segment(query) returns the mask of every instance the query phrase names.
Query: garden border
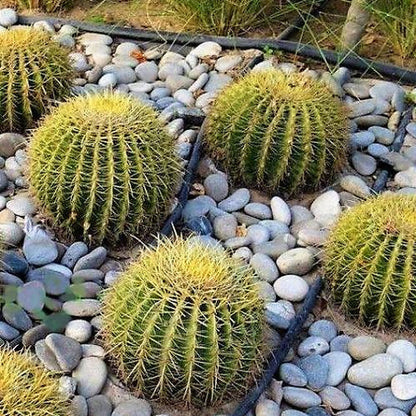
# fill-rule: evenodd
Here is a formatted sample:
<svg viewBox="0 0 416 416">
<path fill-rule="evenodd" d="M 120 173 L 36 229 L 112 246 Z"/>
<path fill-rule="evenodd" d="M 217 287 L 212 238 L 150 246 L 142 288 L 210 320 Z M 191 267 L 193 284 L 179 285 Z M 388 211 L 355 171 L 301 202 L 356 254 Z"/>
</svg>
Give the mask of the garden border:
<svg viewBox="0 0 416 416">
<path fill-rule="evenodd" d="M 400 151 L 407 133 L 406 128 L 407 124 L 411 121 L 412 117 L 413 110 L 415 109 L 415 105 L 410 105 L 405 111 L 400 122 L 395 138 L 390 148 L 393 152 L 398 152 Z M 372 188 L 374 192 L 379 193 L 385 188 L 388 180 L 393 171 L 391 164 L 389 164 L 380 159 L 383 164 L 383 168 L 381 172 L 378 175 L 374 183 Z"/>
<path fill-rule="evenodd" d="M 175 32 L 157 32 L 138 29 L 122 28 L 106 25 L 94 25 L 78 21 L 64 19 L 52 18 L 46 16 L 30 17 L 19 16 L 19 23 L 29 25 L 45 19 L 52 24 L 70 24 L 83 31 L 107 34 L 118 37 L 141 41 L 151 41 L 194 46 L 207 41 L 215 41 L 225 48 L 230 49 L 245 49 L 269 47 L 327 63 L 342 65 L 362 73 L 372 72 L 378 75 L 382 75 L 388 78 L 416 85 L 416 71 L 409 71 L 404 68 L 364 58 L 350 51 L 344 54 L 328 50 L 320 50 L 309 45 L 280 39 L 267 39 L 231 38 L 223 37 L 173 33 Z M 281 342 L 273 353 L 261 378 L 256 385 L 239 404 L 231 416 L 244 416 L 251 410 L 274 376 L 278 368 L 285 358 L 291 346 L 301 331 L 308 316 L 314 307 L 323 286 L 323 279 L 319 276 L 317 281 L 312 285 L 305 299 L 301 310 L 293 320 Z M 205 125 L 205 120 L 198 134 L 187 166 L 183 184 L 178 195 L 178 204 L 160 230 L 160 234 L 168 236 L 172 233 L 174 226 L 180 219 L 183 207 L 187 200 L 192 182 L 200 157 Z M 393 147 L 400 148 L 404 138 L 405 127 L 403 116 Z M 385 186 L 391 170 L 384 169 L 376 180 L 380 180 L 379 191 L 381 191 Z M 259 58 L 255 57 L 246 68 L 257 63 Z M 18 347 L 16 340 L 8 344 L 14 347 Z M 412 113 L 412 106 L 407 112 Z"/>
<path fill-rule="evenodd" d="M 401 67 L 364 58 L 352 51 L 341 53 L 330 50 L 320 49 L 298 42 L 271 38 L 259 39 L 236 37 L 234 38 L 186 33 L 180 33 L 127 28 L 109 25 L 96 25 L 74 20 L 70 20 L 45 16 L 19 16 L 18 23 L 30 25 L 43 20 L 55 25 L 69 24 L 83 31 L 100 33 L 140 41 L 152 41 L 194 46 L 207 41 L 213 41 L 228 49 L 262 49 L 268 47 L 330 64 L 341 66 L 342 65 L 362 73 L 371 73 L 401 82 L 416 85 L 416 71 L 411 71 Z"/>
</svg>

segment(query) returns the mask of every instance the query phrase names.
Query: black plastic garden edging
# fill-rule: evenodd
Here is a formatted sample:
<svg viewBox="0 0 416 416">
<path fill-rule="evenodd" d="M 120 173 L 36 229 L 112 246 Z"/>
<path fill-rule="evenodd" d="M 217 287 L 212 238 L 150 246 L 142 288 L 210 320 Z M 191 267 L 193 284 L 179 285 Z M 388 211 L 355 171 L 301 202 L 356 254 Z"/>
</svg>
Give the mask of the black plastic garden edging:
<svg viewBox="0 0 416 416">
<path fill-rule="evenodd" d="M 406 128 L 407 124 L 411 121 L 413 111 L 416 106 L 412 105 L 405 112 L 398 127 L 393 144 L 390 146 L 390 150 L 395 152 L 399 152 L 403 144 L 404 139 L 406 135 Z M 390 176 L 393 172 L 393 168 L 391 164 L 386 161 L 385 162 L 381 156 L 380 160 L 383 164 L 383 168 L 377 177 L 373 185 L 372 189 L 375 193 L 379 193 L 384 190 L 385 187 Z"/>
<path fill-rule="evenodd" d="M 245 416 L 253 407 L 261 395 L 270 383 L 279 367 L 284 361 L 293 343 L 299 335 L 308 316 L 315 306 L 317 298 L 322 288 L 323 284 L 322 278 L 318 277 L 316 281 L 311 287 L 305 299 L 301 310 L 292 321 L 283 339 L 271 356 L 267 368 L 264 372 L 262 377 L 256 385 L 242 401 L 232 415 L 233 416 Z"/>
<path fill-rule="evenodd" d="M 100 33 L 138 41 L 148 41 L 176 43 L 183 45 L 196 45 L 208 41 L 215 41 L 224 48 L 233 49 L 262 49 L 268 47 L 333 65 L 346 67 L 361 73 L 371 73 L 408 84 L 416 85 L 416 72 L 400 67 L 364 58 L 351 51 L 340 53 L 330 50 L 320 49 L 302 43 L 272 38 L 256 39 L 237 37 L 227 37 L 203 35 L 198 34 L 143 30 L 144 29 L 125 28 L 109 25 L 99 25 L 91 24 L 80 21 L 57 18 L 51 18 L 47 16 L 38 16 L 34 17 L 20 16 L 19 23 L 29 25 L 43 20 L 55 25 L 69 24 L 83 31 Z"/>
<path fill-rule="evenodd" d="M 308 18 L 305 18 L 304 13 L 300 13 L 299 17 L 276 37 L 277 40 L 286 40 L 288 39 L 304 27 Z M 308 17 L 311 16 L 316 16 L 319 12 L 326 4 L 330 0 L 316 0 L 308 13 Z"/>
</svg>

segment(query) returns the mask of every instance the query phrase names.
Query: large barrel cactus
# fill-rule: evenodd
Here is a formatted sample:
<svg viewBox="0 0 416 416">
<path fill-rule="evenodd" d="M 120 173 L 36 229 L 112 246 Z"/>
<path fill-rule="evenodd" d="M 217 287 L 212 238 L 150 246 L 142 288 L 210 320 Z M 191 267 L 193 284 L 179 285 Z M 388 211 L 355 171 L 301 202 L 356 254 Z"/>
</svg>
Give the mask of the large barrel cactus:
<svg viewBox="0 0 416 416">
<path fill-rule="evenodd" d="M 0 348 L 0 414 L 4 416 L 69 416 L 69 403 L 62 396 L 59 390 L 59 380 L 53 377 L 42 367 L 34 361 L 29 352 L 20 353 L 4 348 Z"/>
<path fill-rule="evenodd" d="M 198 242 L 178 238 L 174 241 L 166 239 L 160 241 L 157 248 L 144 250 L 138 261 L 132 264 L 112 288 L 108 289 L 103 303 L 103 339 L 120 377 L 131 387 L 147 397 L 166 402 L 190 403 L 194 405 L 208 405 L 243 393 L 258 372 L 264 360 L 264 337 L 263 304 L 257 292 L 253 272 L 231 257 L 219 247 L 208 247 Z"/>
<path fill-rule="evenodd" d="M 51 39 L 49 34 L 39 30 L 22 27 L 0 33 L 0 131 L 19 131 L 31 126 L 34 120 L 38 119 L 45 111 L 50 100 L 59 99 L 69 94 L 73 72 L 69 60 L 67 51 Z"/>
<path fill-rule="evenodd" d="M 167 133 L 154 110 L 142 104 L 138 100 L 117 93 L 106 93 L 75 98 L 61 105 L 45 118 L 41 126 L 34 132 L 29 149 L 30 163 L 30 181 L 31 187 L 40 204 L 52 217 L 56 225 L 65 231 L 71 237 L 77 237 L 101 243 L 105 238 L 109 243 L 116 243 L 120 238 L 139 234 L 143 237 L 163 220 L 169 210 L 180 171 L 180 164 L 175 152 L 174 139 Z"/>
<path fill-rule="evenodd" d="M 300 72 L 289 75 L 274 69 L 252 73 L 226 88 L 220 95 L 212 108 L 207 129 L 206 140 L 210 153 L 222 162 L 233 180 L 251 187 L 258 187 L 264 190 L 285 192 L 289 194 L 305 189 L 313 190 L 328 179 L 341 167 L 344 162 L 348 137 L 348 125 L 346 113 L 341 103 L 323 84 L 312 80 Z"/>
<path fill-rule="evenodd" d="M 380 328 L 390 326 L 416 328 L 416 197 L 385 194 L 369 200 L 351 209 L 343 215 L 333 230 L 327 243 L 324 270 L 327 284 L 334 300 L 347 315 L 359 319 L 362 324 L 376 326 Z"/>
</svg>

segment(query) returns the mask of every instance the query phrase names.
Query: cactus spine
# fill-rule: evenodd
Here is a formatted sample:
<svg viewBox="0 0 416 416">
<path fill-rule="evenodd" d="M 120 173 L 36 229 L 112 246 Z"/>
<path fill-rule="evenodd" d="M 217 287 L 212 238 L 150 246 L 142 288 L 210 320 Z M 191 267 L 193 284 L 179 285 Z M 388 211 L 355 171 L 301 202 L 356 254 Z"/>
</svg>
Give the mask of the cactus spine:
<svg viewBox="0 0 416 416">
<path fill-rule="evenodd" d="M 222 162 L 233 180 L 251 187 L 259 187 L 273 192 L 280 191 L 290 194 L 306 189 L 314 190 L 331 177 L 344 163 L 348 134 L 346 113 L 340 101 L 335 98 L 323 84 L 312 80 L 301 73 L 286 75 L 280 71 L 273 69 L 252 73 L 228 87 L 220 95 L 210 111 L 206 140 L 210 153 Z"/>
<path fill-rule="evenodd" d="M 112 244 L 123 238 L 139 234 L 143 237 L 163 220 L 169 210 L 174 191 L 179 180 L 180 164 L 175 152 L 173 138 L 166 132 L 155 111 L 133 98 L 114 93 L 106 93 L 75 98 L 61 105 L 46 117 L 42 125 L 34 132 L 29 150 L 31 187 L 40 204 L 52 217 L 56 225 L 65 231 L 71 237 L 79 237 L 99 243 L 105 239 Z"/>
<path fill-rule="evenodd" d="M 61 395 L 59 391 L 59 381 L 51 376 L 44 368 L 36 364 L 28 351 L 21 353 L 2 347 L 0 351 L 0 414 L 6 416 L 69 416 L 69 404 Z"/>
<path fill-rule="evenodd" d="M 67 52 L 55 42 L 51 40 L 48 34 L 38 30 L 27 28 L 19 28 L 6 31 L 0 34 L 0 131 L 20 131 L 32 126 L 34 120 L 38 119 L 45 111 L 50 100 L 59 99 L 69 94 L 73 72 L 70 65 Z"/>
<path fill-rule="evenodd" d="M 121 378 L 129 385 L 147 397 L 169 402 L 184 402 L 195 405 L 208 405 L 243 393 L 258 372 L 264 358 L 263 341 L 264 331 L 263 304 L 257 292 L 253 272 L 233 259 L 220 248 L 207 247 L 197 242 L 178 238 L 174 241 L 161 240 L 156 248 L 148 248 L 105 295 L 103 305 L 103 338 Z"/>
<path fill-rule="evenodd" d="M 350 316 L 357 318 L 365 325 L 374 325 L 379 328 L 392 326 L 398 328 L 404 327 L 415 328 L 416 324 L 416 197 L 385 194 L 354 207 L 343 215 L 333 230 L 327 243 L 324 270 L 327 283 L 335 303 L 340 305 L 341 309 Z"/>
</svg>

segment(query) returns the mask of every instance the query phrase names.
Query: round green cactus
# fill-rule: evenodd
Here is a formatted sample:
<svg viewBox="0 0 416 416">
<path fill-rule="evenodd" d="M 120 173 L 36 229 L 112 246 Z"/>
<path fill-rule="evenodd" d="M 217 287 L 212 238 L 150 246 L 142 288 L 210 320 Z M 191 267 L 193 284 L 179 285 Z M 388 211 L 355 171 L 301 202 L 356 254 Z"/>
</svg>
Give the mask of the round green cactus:
<svg viewBox="0 0 416 416">
<path fill-rule="evenodd" d="M 23 27 L 17 29 L 5 31 L 0 34 L 0 131 L 20 131 L 32 126 L 34 120 L 43 115 L 50 100 L 59 99 L 69 94 L 73 75 L 67 52 L 57 43 L 51 40 L 50 35 L 42 31 Z"/>
<path fill-rule="evenodd" d="M 59 380 L 52 377 L 50 373 L 43 368 L 34 361 L 29 352 L 20 353 L 3 347 L 0 351 L 0 411 L 1 415 L 32 416 L 69 416 L 69 402 L 62 397 L 59 388 Z"/>
<path fill-rule="evenodd" d="M 178 238 L 173 241 L 166 239 L 160 241 L 157 247 L 144 250 L 139 260 L 133 264 L 106 294 L 103 303 L 103 340 L 109 351 L 112 361 L 120 376 L 128 385 L 147 397 L 166 402 L 186 403 L 196 405 L 207 405 L 243 394 L 258 373 L 264 359 L 264 337 L 265 333 L 263 305 L 256 288 L 253 272 L 219 248 L 207 247 L 198 242 Z"/>
<path fill-rule="evenodd" d="M 108 92 L 75 98 L 61 105 L 45 118 L 41 126 L 34 132 L 29 149 L 30 165 L 30 182 L 32 190 L 40 204 L 53 218 L 56 226 L 66 231 L 69 236 L 100 243 L 105 239 L 110 243 L 115 243 L 123 237 L 151 232 L 167 215 L 180 174 L 180 162 L 176 155 L 173 138 L 167 133 L 154 110 L 133 98 L 119 94 Z"/>
<path fill-rule="evenodd" d="M 273 192 L 280 191 L 290 194 L 306 189 L 313 190 L 331 177 L 344 163 L 348 138 L 348 123 L 346 113 L 340 101 L 334 97 L 323 84 L 313 80 L 301 73 L 287 75 L 280 71 L 273 69 L 252 73 L 226 88 L 217 99 L 210 113 L 206 137 L 206 141 L 211 155 L 221 160 L 233 180 L 251 187 L 256 187 Z"/>
<path fill-rule="evenodd" d="M 390 326 L 416 328 L 416 197 L 385 194 L 369 200 L 351 209 L 343 215 L 331 233 L 326 249 L 324 268 L 326 281 L 335 303 L 340 305 L 341 309 L 350 316 L 359 319 L 362 324 L 376 326 L 380 328 Z"/>
</svg>

